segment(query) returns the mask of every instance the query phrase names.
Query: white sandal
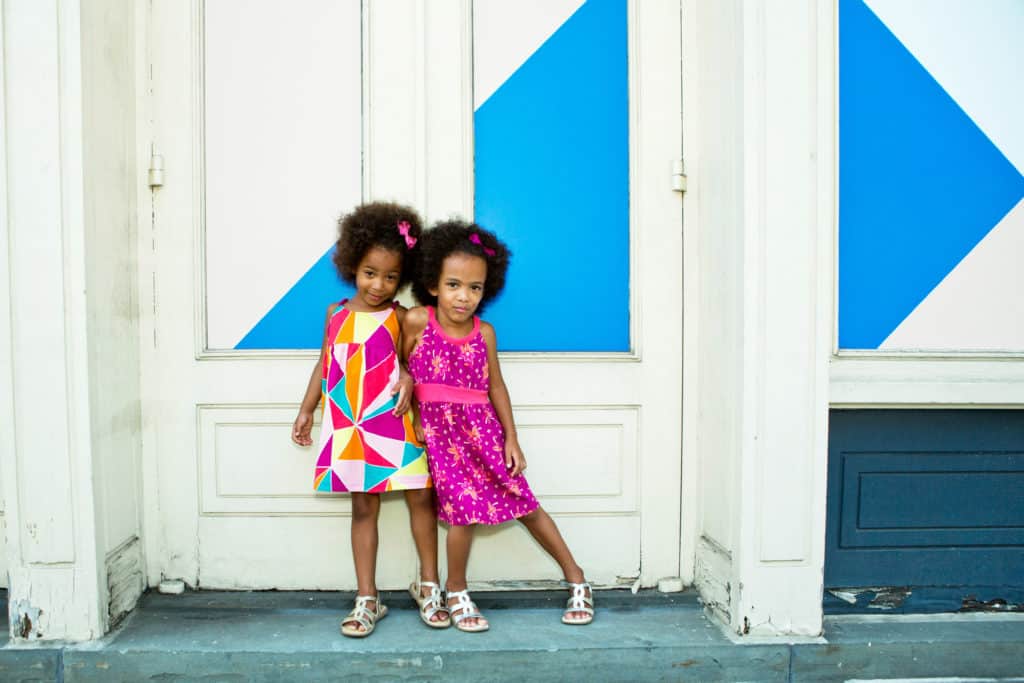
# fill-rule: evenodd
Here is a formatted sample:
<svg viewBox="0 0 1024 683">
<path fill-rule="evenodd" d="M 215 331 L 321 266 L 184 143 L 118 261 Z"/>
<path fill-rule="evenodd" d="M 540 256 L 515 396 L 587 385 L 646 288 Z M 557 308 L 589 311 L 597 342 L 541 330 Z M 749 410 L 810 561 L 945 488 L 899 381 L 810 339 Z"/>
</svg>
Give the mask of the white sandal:
<svg viewBox="0 0 1024 683">
<path fill-rule="evenodd" d="M 483 619 L 484 617 L 475 604 L 470 598 L 467 590 L 461 590 L 463 591 L 447 592 L 449 614 L 450 614 L 456 628 L 461 631 L 471 633 L 487 631 L 490 626 L 486 623 L 473 625 L 463 624 L 464 620 L 472 618 Z M 453 606 L 450 602 L 454 598 L 456 602 Z"/>
<path fill-rule="evenodd" d="M 567 582 L 572 591 L 572 595 L 568 600 L 561 620 L 563 624 L 574 625 L 585 625 L 589 624 L 593 621 L 594 611 L 593 590 L 588 582 L 579 583 Z M 587 615 L 583 617 L 570 618 L 569 614 L 574 612 L 583 612 Z"/>
<path fill-rule="evenodd" d="M 355 606 L 349 614 L 342 620 L 340 628 L 342 635 L 359 638 L 368 636 L 372 633 L 378 620 L 386 616 L 388 609 L 380 600 L 378 596 L 366 595 L 360 596 L 355 597 Z M 377 602 L 375 608 L 368 608 L 367 603 L 371 601 Z M 363 630 L 358 630 L 353 626 L 352 622 L 359 624 Z"/>
<path fill-rule="evenodd" d="M 425 581 L 419 581 L 410 585 L 409 592 L 418 605 L 421 620 L 429 627 L 438 629 L 447 628 L 451 625 L 450 611 L 443 603 L 442 591 L 437 583 Z M 442 612 L 446 615 L 444 619 L 434 620 L 434 616 Z M 429 587 L 431 592 L 424 596 L 421 589 L 424 586 Z"/>
</svg>

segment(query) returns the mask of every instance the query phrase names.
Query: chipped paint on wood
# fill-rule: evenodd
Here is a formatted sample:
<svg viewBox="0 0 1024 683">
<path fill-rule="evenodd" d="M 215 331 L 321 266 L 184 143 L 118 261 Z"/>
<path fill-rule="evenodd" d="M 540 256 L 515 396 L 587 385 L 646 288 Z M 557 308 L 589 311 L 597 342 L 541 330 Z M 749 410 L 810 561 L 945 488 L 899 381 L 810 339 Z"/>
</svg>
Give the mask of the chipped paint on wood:
<svg viewBox="0 0 1024 683">
<path fill-rule="evenodd" d="M 725 623 L 731 623 L 730 614 L 732 602 L 732 586 L 729 579 L 732 573 L 732 557 L 728 551 L 706 536 L 702 536 L 698 543 L 695 561 L 695 585 L 706 608 Z"/>
<path fill-rule="evenodd" d="M 122 620 L 135 606 L 145 587 L 142 548 L 139 536 L 134 536 L 107 554 L 106 563 L 108 598 L 108 611 L 111 629 Z"/>
<path fill-rule="evenodd" d="M 39 639 L 43 637 L 43 633 L 39 631 L 41 610 L 25 600 L 14 600 L 9 603 L 10 632 L 14 637 L 29 640 Z"/>
</svg>

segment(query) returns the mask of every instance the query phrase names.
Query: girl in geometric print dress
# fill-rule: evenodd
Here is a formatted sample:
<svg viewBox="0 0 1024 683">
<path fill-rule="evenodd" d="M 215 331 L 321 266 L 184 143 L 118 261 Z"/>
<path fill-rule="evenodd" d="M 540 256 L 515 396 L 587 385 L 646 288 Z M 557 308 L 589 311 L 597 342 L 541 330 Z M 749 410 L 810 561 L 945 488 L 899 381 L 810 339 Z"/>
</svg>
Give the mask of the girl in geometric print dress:
<svg viewBox="0 0 1024 683">
<path fill-rule="evenodd" d="M 355 608 L 341 621 L 341 632 L 348 637 L 365 637 L 373 631 L 378 620 L 387 614 L 387 607 L 379 600 L 375 582 L 380 492 L 403 490 L 409 511 L 412 533 L 419 557 L 420 577 L 409 591 L 420 606 L 421 619 L 430 627 L 443 628 L 450 625 L 450 615 L 442 600 L 437 567 L 437 531 L 431 482 L 421 441 L 415 436 L 410 408 L 412 381 L 399 362 L 400 330 L 407 310 L 392 300 L 400 287 L 410 279 L 422 229 L 421 220 L 411 208 L 391 203 L 376 202 L 362 205 L 340 220 L 334 260 L 339 276 L 356 287 L 353 298 L 328 306 L 321 355 L 313 371 L 292 431 L 292 441 L 302 446 L 312 445 L 311 429 L 317 404 L 322 403 L 322 423 L 319 454 L 316 461 L 314 487 L 317 492 L 348 492 L 351 496 L 351 543 L 358 586 Z"/>
<path fill-rule="evenodd" d="M 472 632 L 487 630 L 488 624 L 467 593 L 466 567 L 476 524 L 497 524 L 517 518 L 561 567 L 571 594 L 561 620 L 566 624 L 583 625 L 593 621 L 593 592 L 551 517 L 539 505 L 522 474 L 527 464 L 519 445 L 509 395 L 501 375 L 494 328 L 474 315 L 502 291 L 510 253 L 495 236 L 478 225 L 450 219 L 425 232 L 413 292 L 424 306 L 411 309 L 405 316 L 403 327 L 403 352 L 414 380 L 418 417 L 417 429 L 426 445 L 429 465 L 436 492 L 439 518 L 450 526 L 447 536 L 447 604 L 457 629 Z"/>
</svg>

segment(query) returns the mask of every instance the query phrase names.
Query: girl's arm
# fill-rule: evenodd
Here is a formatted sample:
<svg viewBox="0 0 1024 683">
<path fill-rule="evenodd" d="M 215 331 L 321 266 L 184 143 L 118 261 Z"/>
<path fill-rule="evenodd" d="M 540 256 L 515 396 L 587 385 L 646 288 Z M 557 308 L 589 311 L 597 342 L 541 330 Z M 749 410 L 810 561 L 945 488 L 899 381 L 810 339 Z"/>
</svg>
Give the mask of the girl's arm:
<svg viewBox="0 0 1024 683">
<path fill-rule="evenodd" d="M 504 431 L 505 441 L 505 461 L 512 477 L 517 476 L 526 469 L 526 461 L 518 442 L 518 438 L 513 416 L 509 394 L 501 374 L 500 365 L 498 360 L 496 334 L 492 325 L 481 321 L 481 333 L 486 343 L 489 380 L 489 397 Z"/>
<path fill-rule="evenodd" d="M 413 386 L 413 380 L 407 370 L 403 348 L 403 324 L 408 310 L 399 304 L 396 308 L 396 314 L 399 325 L 399 334 L 396 349 L 398 356 L 399 377 L 391 391 L 391 395 L 399 394 L 392 413 L 396 416 L 402 416 L 410 409 L 411 405 Z"/>
<path fill-rule="evenodd" d="M 313 369 L 296 419 L 294 423 L 291 437 L 294 442 L 302 447 L 312 445 L 311 430 L 313 424 L 315 411 L 321 399 L 322 371 L 323 365 L 327 356 L 328 342 L 327 338 L 330 320 L 337 308 L 338 304 L 331 304 L 327 309 L 321 353 Z"/>
<path fill-rule="evenodd" d="M 404 314 L 404 318 L 400 318 L 401 330 L 401 350 L 403 362 L 408 362 L 408 359 L 418 343 L 421 335 L 429 320 L 428 310 L 422 306 L 418 306 L 408 310 Z"/>
<path fill-rule="evenodd" d="M 426 308 L 419 306 L 405 311 L 403 317 L 399 318 L 401 327 L 400 346 L 403 364 L 407 365 L 409 356 L 418 344 L 422 331 L 424 330 L 429 318 Z M 424 438 L 418 410 L 414 410 L 413 417 L 414 431 L 418 440 L 423 444 Z M 415 403 L 414 397 L 411 403 Z"/>
</svg>

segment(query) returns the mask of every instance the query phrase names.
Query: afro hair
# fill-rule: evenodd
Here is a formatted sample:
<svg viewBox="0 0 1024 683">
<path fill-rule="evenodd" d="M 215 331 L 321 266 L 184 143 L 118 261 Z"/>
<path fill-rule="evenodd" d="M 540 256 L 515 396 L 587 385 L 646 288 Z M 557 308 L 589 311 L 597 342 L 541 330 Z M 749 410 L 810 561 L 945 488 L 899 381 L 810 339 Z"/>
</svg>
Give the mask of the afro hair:
<svg viewBox="0 0 1024 683">
<path fill-rule="evenodd" d="M 460 219 L 450 219 L 436 224 L 424 234 L 416 273 L 412 286 L 413 294 L 419 302 L 425 305 L 436 305 L 438 299 L 428 291 L 438 286 L 444 260 L 452 254 L 462 253 L 483 258 L 488 266 L 483 295 L 477 310 L 482 311 L 485 306 L 500 294 L 504 286 L 511 253 L 505 244 L 491 232 L 474 223 L 470 223 Z"/>
<path fill-rule="evenodd" d="M 422 221 L 417 212 L 408 206 L 389 202 L 372 202 L 361 205 L 338 220 L 338 237 L 333 256 L 333 260 L 340 278 L 351 284 L 355 283 L 356 269 L 368 251 L 376 246 L 402 255 L 402 268 L 399 284 L 399 288 L 413 279 L 421 242 Z"/>
</svg>

